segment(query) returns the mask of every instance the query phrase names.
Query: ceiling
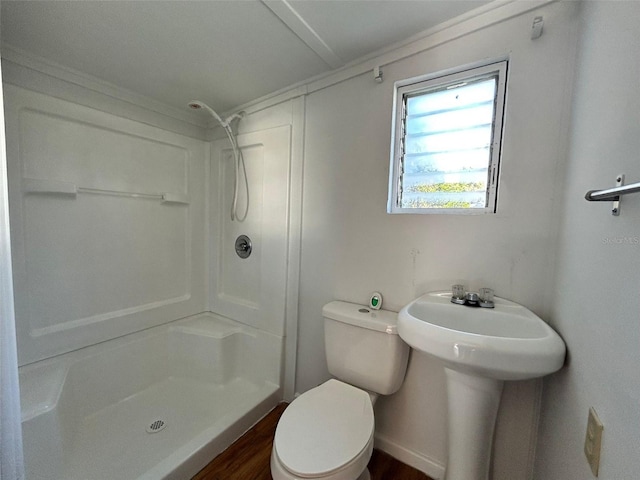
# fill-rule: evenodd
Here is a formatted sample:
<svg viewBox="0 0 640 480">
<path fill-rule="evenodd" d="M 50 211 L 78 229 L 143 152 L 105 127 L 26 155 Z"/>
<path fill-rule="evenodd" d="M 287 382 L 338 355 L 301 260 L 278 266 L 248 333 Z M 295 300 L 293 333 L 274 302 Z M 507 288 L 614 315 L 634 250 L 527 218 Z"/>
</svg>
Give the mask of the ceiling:
<svg viewBox="0 0 640 480">
<path fill-rule="evenodd" d="M 188 100 L 199 99 L 222 112 L 304 80 L 342 66 L 487 3 L 482 0 L 290 0 L 139 1 L 3 1 L 1 5 L 1 37 L 3 46 L 8 45 L 178 108 L 185 108 Z"/>
</svg>

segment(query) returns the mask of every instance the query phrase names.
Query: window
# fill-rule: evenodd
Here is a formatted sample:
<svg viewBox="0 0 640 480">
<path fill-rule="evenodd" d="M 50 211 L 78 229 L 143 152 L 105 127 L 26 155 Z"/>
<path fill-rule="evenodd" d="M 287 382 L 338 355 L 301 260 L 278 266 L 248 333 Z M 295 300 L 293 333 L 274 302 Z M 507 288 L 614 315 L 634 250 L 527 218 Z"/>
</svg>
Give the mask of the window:
<svg viewBox="0 0 640 480">
<path fill-rule="evenodd" d="M 507 64 L 506 61 L 426 79 L 414 79 L 396 83 L 394 106 L 395 115 L 392 136 L 392 154 L 388 213 L 494 213 L 496 209 L 497 187 Z"/>
</svg>

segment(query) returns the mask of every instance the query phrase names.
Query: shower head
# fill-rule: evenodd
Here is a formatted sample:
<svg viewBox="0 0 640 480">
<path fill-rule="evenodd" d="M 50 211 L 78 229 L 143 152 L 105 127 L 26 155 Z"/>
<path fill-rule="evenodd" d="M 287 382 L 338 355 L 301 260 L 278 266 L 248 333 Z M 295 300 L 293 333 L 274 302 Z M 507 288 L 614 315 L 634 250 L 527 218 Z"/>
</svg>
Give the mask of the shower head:
<svg viewBox="0 0 640 480">
<path fill-rule="evenodd" d="M 207 111 L 225 128 L 229 125 L 222 120 L 222 119 L 213 109 L 203 102 L 198 100 L 193 100 L 188 103 L 188 105 L 191 109 L 198 110 L 203 109 Z"/>
<path fill-rule="evenodd" d="M 213 109 L 203 102 L 198 100 L 193 100 L 188 103 L 188 105 L 191 109 L 198 110 L 203 109 L 207 111 L 225 128 L 229 127 L 231 122 L 236 119 L 240 119 L 245 116 L 245 112 L 243 111 L 233 114 L 227 118 L 223 120 Z"/>
</svg>

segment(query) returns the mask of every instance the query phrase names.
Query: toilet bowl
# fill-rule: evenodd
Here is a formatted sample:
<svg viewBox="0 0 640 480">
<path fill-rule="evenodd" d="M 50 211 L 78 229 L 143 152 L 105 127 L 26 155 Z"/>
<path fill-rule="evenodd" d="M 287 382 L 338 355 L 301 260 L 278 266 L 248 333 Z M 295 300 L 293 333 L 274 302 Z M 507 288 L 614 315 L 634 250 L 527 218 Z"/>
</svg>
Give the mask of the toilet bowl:
<svg viewBox="0 0 640 480">
<path fill-rule="evenodd" d="M 375 312 L 360 305 L 335 301 L 323 307 L 325 339 L 325 350 L 329 372 L 336 377 L 302 394 L 287 407 L 277 424 L 271 458 L 271 472 L 274 480 L 295 480 L 310 479 L 333 480 L 370 480 L 367 465 L 372 454 L 374 439 L 374 422 L 373 403 L 378 394 L 389 395 L 398 390 L 403 382 L 410 348 L 397 335 L 397 313 L 381 310 Z"/>
<path fill-rule="evenodd" d="M 370 478 L 366 467 L 372 454 L 374 438 L 374 418 L 371 400 L 367 392 L 339 381 L 332 379 L 298 397 L 284 412 L 277 427 L 271 459 L 271 469 L 274 480 L 320 479 L 325 480 L 366 480 Z"/>
</svg>

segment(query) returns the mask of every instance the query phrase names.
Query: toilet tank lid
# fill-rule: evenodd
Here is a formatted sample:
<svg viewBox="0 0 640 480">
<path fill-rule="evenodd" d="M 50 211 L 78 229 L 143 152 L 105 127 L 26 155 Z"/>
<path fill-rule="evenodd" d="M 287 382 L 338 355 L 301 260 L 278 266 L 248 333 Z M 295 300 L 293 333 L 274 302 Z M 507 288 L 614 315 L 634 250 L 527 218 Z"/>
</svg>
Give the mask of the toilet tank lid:
<svg viewBox="0 0 640 480">
<path fill-rule="evenodd" d="M 397 313 L 385 310 L 373 310 L 368 307 L 362 305 L 340 301 L 333 301 L 323 306 L 323 317 L 344 323 L 368 329 L 387 333 L 397 335 Z"/>
</svg>

